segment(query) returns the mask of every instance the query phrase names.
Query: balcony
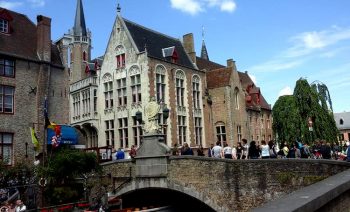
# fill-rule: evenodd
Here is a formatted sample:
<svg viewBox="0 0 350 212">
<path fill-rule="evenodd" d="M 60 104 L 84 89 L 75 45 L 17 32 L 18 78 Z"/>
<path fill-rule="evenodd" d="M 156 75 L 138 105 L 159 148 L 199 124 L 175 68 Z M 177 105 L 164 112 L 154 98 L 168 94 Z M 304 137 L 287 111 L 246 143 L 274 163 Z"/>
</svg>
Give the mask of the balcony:
<svg viewBox="0 0 350 212">
<path fill-rule="evenodd" d="M 90 86 L 95 86 L 97 87 L 98 85 L 97 76 L 90 76 L 90 77 L 83 79 L 74 83 L 70 85 L 70 91 L 71 93 L 82 89 Z"/>
<path fill-rule="evenodd" d="M 73 116 L 71 119 L 71 124 L 75 124 L 80 123 L 78 124 L 87 123 L 91 123 L 91 121 L 96 120 L 98 120 L 98 113 L 96 112 L 89 112 L 81 115 Z"/>
</svg>

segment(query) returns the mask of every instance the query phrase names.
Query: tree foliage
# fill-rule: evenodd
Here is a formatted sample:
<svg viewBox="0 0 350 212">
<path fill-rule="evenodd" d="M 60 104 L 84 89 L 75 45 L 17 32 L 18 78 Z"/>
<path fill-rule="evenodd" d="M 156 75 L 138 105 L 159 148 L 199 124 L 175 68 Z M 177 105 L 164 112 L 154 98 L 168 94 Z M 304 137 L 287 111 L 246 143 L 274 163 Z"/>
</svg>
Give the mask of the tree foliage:
<svg viewBox="0 0 350 212">
<path fill-rule="evenodd" d="M 98 163 L 96 153 L 91 153 L 83 152 L 79 150 L 67 149 L 61 149 L 57 152 L 56 152 L 49 157 L 47 163 L 43 164 L 38 167 L 38 177 L 46 179 L 47 183 L 45 190 L 45 196 L 47 200 L 50 204 L 60 204 L 64 203 L 77 201 L 82 197 L 83 191 L 83 187 L 82 182 L 79 182 L 75 179 L 79 178 L 83 180 L 87 173 L 94 172 L 98 172 L 102 171 L 101 167 Z"/>
<path fill-rule="evenodd" d="M 314 142 L 315 139 L 320 139 L 332 142 L 336 141 L 338 132 L 333 116 L 331 99 L 327 88 L 324 84 L 318 83 L 310 86 L 306 79 L 299 79 L 296 83 L 293 95 L 289 96 L 281 96 L 275 104 L 272 111 L 274 119 L 273 128 L 275 135 L 279 141 L 286 141 L 291 143 L 297 140 L 301 140 L 310 144 Z M 309 122 L 312 122 L 311 126 Z"/>
</svg>

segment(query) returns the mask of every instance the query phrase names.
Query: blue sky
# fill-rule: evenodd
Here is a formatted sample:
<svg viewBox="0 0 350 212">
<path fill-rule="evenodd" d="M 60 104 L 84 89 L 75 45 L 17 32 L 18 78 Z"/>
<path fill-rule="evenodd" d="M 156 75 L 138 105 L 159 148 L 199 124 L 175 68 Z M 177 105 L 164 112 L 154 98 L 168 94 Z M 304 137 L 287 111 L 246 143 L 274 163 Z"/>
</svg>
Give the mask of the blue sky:
<svg viewBox="0 0 350 212">
<path fill-rule="evenodd" d="M 261 89 L 263 94 L 269 103 L 273 105 L 280 95 L 293 92 L 296 80 L 302 77 L 307 79 L 311 83 L 317 80 L 327 85 L 330 91 L 333 103 L 334 112 L 350 111 L 350 100 L 349 96 L 350 84 L 350 17 L 349 12 L 350 0 L 282 0 L 158 0 L 83 0 L 86 23 L 93 35 L 93 57 L 103 55 L 107 44 L 116 15 L 116 3 L 120 3 L 123 17 L 152 29 L 177 38 L 190 32 L 194 33 L 196 51 L 199 56 L 202 39 L 202 25 L 205 30 L 205 40 L 210 60 L 225 65 L 227 59 L 232 58 L 236 61 L 237 68 L 241 71 L 247 71 Z M 0 0 L 0 6 L 25 14 L 36 23 L 36 15 L 41 14 L 52 18 L 52 40 L 57 40 L 73 26 L 76 4 L 76 0 Z"/>
</svg>

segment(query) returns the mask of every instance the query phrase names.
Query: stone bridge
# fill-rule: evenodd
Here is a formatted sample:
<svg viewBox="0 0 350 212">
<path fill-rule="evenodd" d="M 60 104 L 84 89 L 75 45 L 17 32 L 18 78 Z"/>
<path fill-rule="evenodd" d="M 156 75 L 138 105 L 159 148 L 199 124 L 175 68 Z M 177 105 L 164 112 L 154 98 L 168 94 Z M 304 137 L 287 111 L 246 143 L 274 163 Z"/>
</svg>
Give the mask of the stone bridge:
<svg viewBox="0 0 350 212">
<path fill-rule="evenodd" d="M 160 165 L 164 174 L 157 176 L 146 176 L 140 175 L 137 160 L 126 160 L 103 163 L 103 169 L 106 176 L 103 181 L 108 192 L 112 192 L 121 198 L 123 202 L 123 206 L 127 207 L 132 204 L 155 205 L 159 204 L 168 205 L 175 205 L 183 210 L 202 211 L 249 211 L 254 208 L 260 207 L 267 203 L 286 196 L 290 193 L 320 181 L 321 182 L 331 176 L 343 173 L 350 167 L 350 163 L 340 161 L 304 159 L 276 159 L 254 160 L 232 160 L 193 156 L 172 156 L 166 158 L 166 163 L 153 163 L 154 167 Z M 344 189 L 340 192 L 335 192 L 338 196 L 345 192 L 349 195 L 350 188 Z M 320 207 L 328 202 L 315 202 Z M 350 177 L 348 177 L 346 185 L 350 186 Z M 91 190 L 98 189 L 97 185 Z M 296 204 L 291 201 L 291 205 Z M 305 211 L 314 211 L 314 209 Z"/>
</svg>

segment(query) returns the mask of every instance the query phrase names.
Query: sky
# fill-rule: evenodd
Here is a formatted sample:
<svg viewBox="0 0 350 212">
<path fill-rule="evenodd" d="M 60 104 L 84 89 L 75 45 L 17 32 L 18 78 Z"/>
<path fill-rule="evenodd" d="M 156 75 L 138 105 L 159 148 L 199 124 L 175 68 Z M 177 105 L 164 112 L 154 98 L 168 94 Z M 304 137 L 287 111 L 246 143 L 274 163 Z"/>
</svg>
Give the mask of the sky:
<svg viewBox="0 0 350 212">
<path fill-rule="evenodd" d="M 86 24 L 92 34 L 92 56 L 97 57 L 104 54 L 116 15 L 116 7 L 118 2 L 121 7 L 121 15 L 127 19 L 172 37 L 181 39 L 184 34 L 190 33 L 194 34 L 196 52 L 199 57 L 203 37 L 202 32 L 204 27 L 204 38 L 210 60 L 226 66 L 227 59 L 235 59 L 238 70 L 243 72 L 247 71 L 258 87 L 269 104 L 273 105 L 279 96 L 293 93 L 296 81 L 301 78 L 307 79 L 309 83 L 320 82 L 328 86 L 332 100 L 334 112 L 350 112 L 350 100 L 349 96 L 350 80 L 350 0 L 344 0 L 239 0 L 83 0 Z M 36 24 L 36 15 L 44 15 L 52 18 L 52 40 L 56 40 L 73 27 L 76 7 L 76 0 L 0 0 L 0 6 L 25 14 Z"/>
</svg>

